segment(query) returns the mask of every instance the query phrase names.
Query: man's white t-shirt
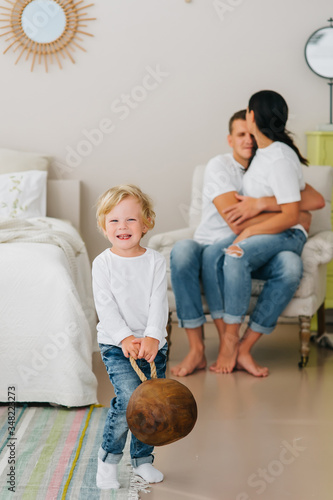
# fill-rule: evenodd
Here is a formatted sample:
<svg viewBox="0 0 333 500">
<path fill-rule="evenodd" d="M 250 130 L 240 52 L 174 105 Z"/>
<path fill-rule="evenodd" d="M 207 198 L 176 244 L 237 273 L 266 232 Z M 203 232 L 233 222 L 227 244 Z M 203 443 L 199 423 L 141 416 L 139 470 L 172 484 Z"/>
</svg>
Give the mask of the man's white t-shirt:
<svg viewBox="0 0 333 500">
<path fill-rule="evenodd" d="M 305 188 L 305 183 L 301 164 L 295 151 L 286 144 L 276 141 L 267 147 L 257 149 L 256 153 L 252 161 L 250 166 L 243 177 L 243 195 L 258 198 L 268 196 L 275 196 L 278 204 L 282 204 L 301 201 L 300 191 Z M 292 227 L 300 229 L 306 233 L 302 225 L 298 224 Z"/>
<path fill-rule="evenodd" d="M 166 329 L 168 314 L 167 288 L 166 273 L 166 262 L 164 257 L 155 250 L 147 248 L 144 254 L 136 257 L 123 257 L 113 254 L 109 248 L 94 259 L 92 266 L 93 289 L 95 304 L 99 320 L 97 327 L 97 337 L 99 343 L 121 347 L 122 340 L 131 335 L 140 338 L 148 336 L 159 340 L 159 349 L 165 345 L 167 333 Z"/>
<path fill-rule="evenodd" d="M 210 160 L 207 165 L 205 170 L 202 197 L 202 212 L 201 221 L 194 234 L 194 240 L 202 244 L 212 244 L 229 237 L 235 234 L 217 210 L 213 201 L 217 196 L 233 191 L 241 193 L 242 189 L 242 179 L 245 172 L 244 167 L 235 160 L 232 154 L 219 155 Z"/>
</svg>

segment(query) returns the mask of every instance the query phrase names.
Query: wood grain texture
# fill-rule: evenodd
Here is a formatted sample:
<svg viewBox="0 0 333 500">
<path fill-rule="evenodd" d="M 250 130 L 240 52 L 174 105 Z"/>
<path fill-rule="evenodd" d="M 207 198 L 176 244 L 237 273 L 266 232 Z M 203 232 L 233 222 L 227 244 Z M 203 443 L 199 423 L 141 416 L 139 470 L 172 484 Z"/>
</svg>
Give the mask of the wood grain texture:
<svg viewBox="0 0 333 500">
<path fill-rule="evenodd" d="M 128 405 L 126 414 L 129 427 L 131 431 L 138 439 L 144 443 L 155 446 L 160 446 L 172 443 L 184 437 L 190 433 L 194 426 L 197 419 L 197 406 L 194 398 L 190 390 L 185 386 L 177 381 L 169 379 L 155 379 L 145 381 L 133 392 Z"/>
</svg>

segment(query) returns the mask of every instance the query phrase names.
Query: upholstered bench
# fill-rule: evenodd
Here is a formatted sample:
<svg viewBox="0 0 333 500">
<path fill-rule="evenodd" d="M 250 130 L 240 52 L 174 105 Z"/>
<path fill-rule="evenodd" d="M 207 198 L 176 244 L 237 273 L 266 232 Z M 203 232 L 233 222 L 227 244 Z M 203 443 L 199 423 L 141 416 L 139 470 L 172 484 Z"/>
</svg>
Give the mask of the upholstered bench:
<svg viewBox="0 0 333 500">
<path fill-rule="evenodd" d="M 310 325 L 312 316 L 317 313 L 318 321 L 318 331 L 316 335 L 320 336 L 324 333 L 325 325 L 325 308 L 326 280 L 327 264 L 333 259 L 333 234 L 331 228 L 331 205 L 333 178 L 333 169 L 329 166 L 309 166 L 303 168 L 306 182 L 319 191 L 324 197 L 326 201 L 325 207 L 312 213 L 312 221 L 308 240 L 305 245 L 302 255 L 304 270 L 300 285 L 293 298 L 280 316 L 286 318 L 293 318 L 298 317 L 300 325 L 301 358 L 299 366 L 303 367 L 307 365 L 310 348 Z M 201 209 L 202 189 L 205 166 L 200 165 L 195 168 L 192 181 L 192 191 L 190 207 L 182 212 L 188 212 L 188 227 L 155 235 L 150 238 L 148 246 L 158 251 L 165 256 L 167 261 L 168 293 L 169 308 L 170 312 L 168 330 L 171 335 L 171 314 L 176 312 L 175 298 L 172 290 L 170 274 L 170 253 L 173 246 L 178 240 L 192 238 L 195 230 L 201 219 Z M 249 312 L 250 314 L 264 283 L 253 279 L 252 294 Z M 208 308 L 204 296 L 202 296 L 204 311 L 209 314 Z"/>
</svg>

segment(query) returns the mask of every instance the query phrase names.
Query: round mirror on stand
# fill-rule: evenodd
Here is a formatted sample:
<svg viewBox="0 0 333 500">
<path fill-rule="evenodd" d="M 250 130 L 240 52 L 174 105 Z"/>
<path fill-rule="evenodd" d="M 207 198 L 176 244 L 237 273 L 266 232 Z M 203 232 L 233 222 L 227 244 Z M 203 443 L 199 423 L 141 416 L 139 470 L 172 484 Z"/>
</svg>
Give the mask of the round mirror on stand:
<svg viewBox="0 0 333 500">
<path fill-rule="evenodd" d="M 330 88 L 330 120 L 328 128 L 333 129 L 332 114 L 332 98 L 333 76 L 333 19 L 331 18 L 327 21 L 330 22 L 330 26 L 318 29 L 309 38 L 305 46 L 305 58 L 308 65 L 313 72 L 319 76 L 330 80 L 328 84 Z"/>
<path fill-rule="evenodd" d="M 31 71 L 33 71 L 36 61 L 40 63 L 44 60 L 45 70 L 48 71 L 48 62 L 56 61 L 61 70 L 62 66 L 59 54 L 64 58 L 68 57 L 74 64 L 75 60 L 72 53 L 77 48 L 86 51 L 81 45 L 82 35 L 94 36 L 85 30 L 87 26 L 86 22 L 96 19 L 87 17 L 85 10 L 94 4 L 84 5 L 85 0 L 75 2 L 71 0 L 18 0 L 9 2 L 13 7 L 0 6 L 0 37 L 4 37 L 9 44 L 5 50 L 4 55 L 11 47 L 14 52 L 19 51 L 15 64 L 25 55 L 27 60 L 32 57 Z"/>
</svg>

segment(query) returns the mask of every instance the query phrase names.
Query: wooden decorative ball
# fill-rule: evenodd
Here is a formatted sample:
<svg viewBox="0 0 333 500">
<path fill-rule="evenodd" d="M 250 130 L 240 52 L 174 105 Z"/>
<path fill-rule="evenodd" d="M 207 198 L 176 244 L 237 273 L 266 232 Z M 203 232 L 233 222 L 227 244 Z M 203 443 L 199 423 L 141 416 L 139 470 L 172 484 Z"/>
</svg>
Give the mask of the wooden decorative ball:
<svg viewBox="0 0 333 500">
<path fill-rule="evenodd" d="M 131 431 L 137 439 L 146 444 L 156 446 L 160 446 L 172 443 L 184 437 L 191 432 L 197 419 L 197 406 L 194 398 L 190 390 L 185 386 L 177 381 L 169 379 L 151 379 L 142 383 L 133 393 L 129 401 L 126 414 L 128 425 Z"/>
</svg>

